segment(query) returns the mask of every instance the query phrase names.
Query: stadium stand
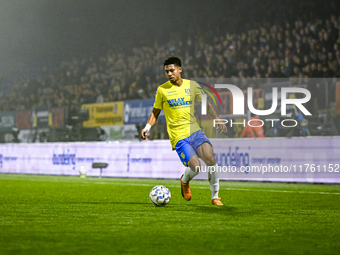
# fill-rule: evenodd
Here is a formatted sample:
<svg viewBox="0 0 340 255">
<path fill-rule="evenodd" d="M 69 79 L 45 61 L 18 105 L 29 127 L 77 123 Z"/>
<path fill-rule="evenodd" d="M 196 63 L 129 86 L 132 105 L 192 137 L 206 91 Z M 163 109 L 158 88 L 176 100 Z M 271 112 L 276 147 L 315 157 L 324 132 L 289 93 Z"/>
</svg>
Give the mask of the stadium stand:
<svg viewBox="0 0 340 255">
<path fill-rule="evenodd" d="M 37 79 L 27 79 L 23 82 L 14 85 L 11 92 L 3 95 L 0 99 L 0 111 L 31 109 L 43 105 L 53 106 L 80 105 L 86 103 L 107 102 L 121 100 L 143 98 L 153 98 L 152 94 L 160 83 L 164 82 L 164 76 L 160 64 L 165 56 L 176 55 L 183 57 L 186 77 L 194 78 L 212 77 L 216 78 L 231 77 L 254 77 L 258 78 L 269 77 L 340 77 L 340 17 L 333 16 L 324 20 L 320 19 L 305 21 L 298 19 L 292 22 L 287 22 L 283 25 L 262 26 L 239 34 L 234 34 L 219 32 L 212 39 L 203 34 L 198 38 L 188 37 L 183 40 L 177 40 L 162 46 L 156 42 L 152 45 L 134 48 L 131 52 L 112 50 L 102 56 L 80 59 L 75 58 L 71 61 L 62 63 L 57 71 L 53 72 L 45 67 L 41 77 Z"/>
<path fill-rule="evenodd" d="M 132 99 L 142 99 L 153 98 L 153 94 L 159 84 L 164 83 L 164 73 L 161 65 L 164 56 L 177 55 L 183 59 L 184 77 L 193 78 L 227 78 L 231 77 L 240 78 L 277 78 L 284 77 L 305 78 L 340 77 L 340 16 L 332 15 L 324 19 L 312 17 L 308 19 L 298 18 L 294 20 L 277 22 L 273 24 L 266 23 L 238 34 L 228 33 L 219 28 L 212 35 L 211 31 L 175 39 L 165 45 L 155 42 L 151 45 L 139 46 L 128 51 L 115 48 L 102 55 L 80 59 L 75 58 L 71 61 L 64 61 L 54 72 L 45 66 L 41 76 L 36 79 L 28 78 L 22 82 L 13 85 L 11 91 L 3 94 L 0 99 L 0 112 L 16 110 L 35 109 L 39 107 L 63 107 L 67 106 L 71 109 L 80 109 L 81 104 L 111 102 Z M 313 88 L 315 93 L 324 94 L 324 88 Z M 324 100 L 320 100 L 317 107 L 324 108 Z M 334 95 L 333 91 L 330 96 Z"/>
</svg>

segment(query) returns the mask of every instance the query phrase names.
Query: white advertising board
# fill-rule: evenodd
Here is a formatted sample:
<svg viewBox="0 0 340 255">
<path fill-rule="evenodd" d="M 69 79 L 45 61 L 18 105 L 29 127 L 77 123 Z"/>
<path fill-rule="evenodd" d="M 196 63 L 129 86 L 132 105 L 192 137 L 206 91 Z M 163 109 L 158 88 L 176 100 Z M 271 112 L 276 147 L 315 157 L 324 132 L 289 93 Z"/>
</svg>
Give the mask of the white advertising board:
<svg viewBox="0 0 340 255">
<path fill-rule="evenodd" d="M 53 143 L 17 144 L 0 144 L 0 173 L 15 173 L 65 175 L 79 175 L 80 166 L 88 169 L 87 176 L 99 176 L 100 169 L 92 169 L 92 162 L 103 162 L 108 163 L 108 167 L 103 170 L 103 176 L 110 177 L 155 178 L 179 178 L 185 169 L 180 161 L 176 152 L 171 150 L 170 142 L 158 140 L 146 142 L 105 142 Z M 216 160 L 220 167 L 220 179 L 233 180 L 285 181 L 300 182 L 317 182 L 340 183 L 340 137 L 317 137 L 315 138 L 304 138 L 250 139 L 212 139 Z M 207 173 L 200 173 L 196 178 L 207 179 Z"/>
</svg>

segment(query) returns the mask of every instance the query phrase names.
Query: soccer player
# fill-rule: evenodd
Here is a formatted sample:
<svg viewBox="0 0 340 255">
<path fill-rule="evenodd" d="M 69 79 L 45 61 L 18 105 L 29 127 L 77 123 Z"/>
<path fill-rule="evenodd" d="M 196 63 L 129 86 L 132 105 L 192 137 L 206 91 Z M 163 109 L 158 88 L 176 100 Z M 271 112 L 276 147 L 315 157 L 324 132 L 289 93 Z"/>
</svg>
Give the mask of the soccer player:
<svg viewBox="0 0 340 255">
<path fill-rule="evenodd" d="M 146 126 L 141 132 L 141 138 L 145 140 L 151 127 L 155 124 L 162 109 L 164 110 L 167 126 L 167 130 L 172 147 L 177 153 L 180 159 L 186 168 L 184 174 L 180 177 L 182 195 L 186 201 L 191 200 L 191 192 L 189 182 L 198 174 L 201 167 L 200 158 L 205 162 L 208 167 L 208 178 L 212 195 L 212 204 L 220 206 L 223 205 L 218 195 L 219 187 L 219 174 L 217 170 L 217 166 L 211 143 L 207 138 L 199 126 L 193 113 L 195 99 L 200 103 L 203 92 L 199 85 L 196 82 L 181 78 L 182 67 L 181 66 L 181 60 L 177 57 L 170 57 L 164 61 L 165 73 L 168 80 L 167 82 L 159 86 L 156 92 L 155 101 L 153 110 L 148 119 Z M 207 112 L 215 119 L 220 119 L 214 107 L 208 102 L 207 105 Z M 222 132 L 227 132 L 227 127 L 223 123 L 216 126 Z"/>
</svg>

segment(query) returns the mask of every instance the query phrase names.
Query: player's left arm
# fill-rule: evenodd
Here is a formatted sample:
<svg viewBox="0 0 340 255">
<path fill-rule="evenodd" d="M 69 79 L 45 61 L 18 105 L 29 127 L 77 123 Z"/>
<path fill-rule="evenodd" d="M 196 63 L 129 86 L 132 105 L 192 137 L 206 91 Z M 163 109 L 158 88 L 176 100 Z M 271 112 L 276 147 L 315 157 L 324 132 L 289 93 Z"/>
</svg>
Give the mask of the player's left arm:
<svg viewBox="0 0 340 255">
<path fill-rule="evenodd" d="M 209 102 L 207 102 L 207 112 L 215 119 L 221 119 L 218 114 L 215 107 Z M 227 131 L 227 126 L 224 124 L 216 124 L 216 129 L 218 129 L 221 134 L 221 132 L 226 133 Z M 222 121 L 219 122 L 222 123 Z"/>
<path fill-rule="evenodd" d="M 216 108 L 209 102 L 207 102 L 207 110 L 210 115 L 215 119 L 221 119 L 218 114 Z M 196 82 L 195 93 L 195 99 L 199 102 L 201 103 L 202 99 L 201 100 L 201 95 L 205 93 L 203 91 L 200 87 Z M 217 128 L 220 132 L 226 133 L 227 131 L 227 126 L 224 124 L 216 124 L 216 130 Z M 222 123 L 222 122 L 223 121 L 219 122 Z"/>
</svg>

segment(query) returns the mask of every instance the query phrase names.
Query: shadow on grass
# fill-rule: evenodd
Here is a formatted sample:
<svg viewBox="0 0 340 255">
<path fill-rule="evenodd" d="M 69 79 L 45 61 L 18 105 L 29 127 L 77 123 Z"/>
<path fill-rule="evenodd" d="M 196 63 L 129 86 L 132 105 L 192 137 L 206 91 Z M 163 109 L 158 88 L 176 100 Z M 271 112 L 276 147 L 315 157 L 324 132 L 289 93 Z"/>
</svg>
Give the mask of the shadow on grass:
<svg viewBox="0 0 340 255">
<path fill-rule="evenodd" d="M 196 211 L 204 213 L 210 213 L 225 214 L 229 214 L 234 212 L 237 211 L 237 208 L 232 206 L 225 206 L 227 205 L 222 206 L 204 205 L 191 204 L 185 205 L 181 204 L 175 205 L 172 204 L 171 207 L 177 207 L 175 210 L 179 209 L 179 211 Z"/>
<path fill-rule="evenodd" d="M 237 207 L 224 205 L 224 206 L 203 205 L 193 204 L 188 205 L 190 204 L 185 205 L 181 204 L 172 204 L 168 207 L 172 209 L 170 210 L 177 211 L 181 211 L 186 212 L 190 211 L 194 212 L 210 214 L 228 215 L 244 217 L 257 215 L 263 213 L 263 210 L 249 209 L 244 210 Z"/>
<path fill-rule="evenodd" d="M 198 210 L 210 212 L 225 211 L 229 211 L 229 212 L 237 210 L 237 208 L 236 207 L 228 206 L 224 205 L 224 206 L 201 205 L 195 204 L 180 204 L 172 203 L 168 205 L 165 207 L 171 209 L 175 210 L 180 209 L 181 211 L 185 211 Z M 135 204 L 144 205 L 153 205 L 149 202 L 120 202 L 116 201 L 116 202 L 95 201 L 87 201 L 79 202 L 81 201 L 77 201 L 75 202 L 69 202 L 67 203 L 74 204 L 86 204 L 101 205 L 105 205 L 109 204 L 114 205 L 137 205 Z"/>
<path fill-rule="evenodd" d="M 95 202 L 91 201 L 87 202 L 82 202 L 76 201 L 78 202 L 68 202 L 71 204 L 88 204 L 107 205 L 109 204 L 113 205 L 117 205 L 115 204 L 120 205 L 120 204 L 123 205 L 137 205 L 135 204 L 144 205 L 153 205 L 149 202 L 103 202 L 105 201 Z"/>
<path fill-rule="evenodd" d="M 236 207 L 224 205 L 224 206 L 203 205 L 197 204 L 183 204 L 171 203 L 166 206 L 155 207 L 149 202 L 108 202 L 100 201 L 96 202 L 94 201 L 82 202 L 76 201 L 78 202 L 71 202 L 68 204 L 77 204 L 100 205 L 142 205 L 149 208 L 159 208 L 164 209 L 169 212 L 169 211 L 180 212 L 190 212 L 188 211 L 194 212 L 211 214 L 230 215 L 246 216 L 255 215 L 262 212 L 258 210 L 245 210 L 247 211 L 241 210 L 241 211 Z M 136 211 L 136 208 L 132 209 Z M 126 209 L 129 210 L 131 209 Z"/>
</svg>

